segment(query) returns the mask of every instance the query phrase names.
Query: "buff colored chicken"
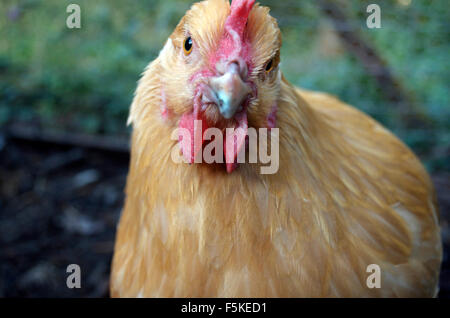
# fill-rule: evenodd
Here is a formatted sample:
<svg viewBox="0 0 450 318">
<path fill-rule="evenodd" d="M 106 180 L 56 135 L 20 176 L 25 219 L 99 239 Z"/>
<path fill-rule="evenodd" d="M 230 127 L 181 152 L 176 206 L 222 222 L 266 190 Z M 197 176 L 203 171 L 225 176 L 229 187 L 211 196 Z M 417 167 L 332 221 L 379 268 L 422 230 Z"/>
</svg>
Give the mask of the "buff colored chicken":
<svg viewBox="0 0 450 318">
<path fill-rule="evenodd" d="M 111 275 L 111 295 L 115 297 L 396 297 L 436 296 L 442 253 L 438 214 L 432 182 L 420 162 L 406 146 L 378 123 L 354 108 L 329 95 L 295 88 L 283 76 L 280 69 L 281 34 L 275 19 L 269 15 L 269 10 L 250 0 L 209 0 L 194 5 L 182 19 L 156 59 L 147 67 L 139 84 L 131 108 L 129 121 L 133 126 L 132 149 L 125 204 L 118 229 Z M 235 155 L 224 164 L 195 163 L 195 154 L 209 143 L 202 137 L 200 147 L 190 144 L 189 138 L 174 138 L 174 130 L 179 127 L 193 134 L 196 120 L 206 128 L 238 128 L 232 144 L 237 153 L 249 147 L 245 135 L 249 128 L 279 128 L 279 170 L 273 174 L 261 174 L 259 163 L 236 163 Z M 379 266 L 380 279 L 375 286 L 369 282 L 371 263 Z M 181 153 L 186 163 L 175 162 L 172 158 L 173 151 Z"/>
</svg>

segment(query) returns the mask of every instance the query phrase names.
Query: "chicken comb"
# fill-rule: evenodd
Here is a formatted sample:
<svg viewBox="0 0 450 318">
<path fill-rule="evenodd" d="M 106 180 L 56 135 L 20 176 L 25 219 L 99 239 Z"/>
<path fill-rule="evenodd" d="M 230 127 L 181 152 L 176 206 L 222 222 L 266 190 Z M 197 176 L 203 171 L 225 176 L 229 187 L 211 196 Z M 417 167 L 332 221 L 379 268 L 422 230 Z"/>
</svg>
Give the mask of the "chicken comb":
<svg viewBox="0 0 450 318">
<path fill-rule="evenodd" d="M 242 37 L 245 28 L 250 12 L 254 6 L 255 0 L 233 0 L 231 4 L 230 14 L 227 19 L 225 25 L 235 31 L 238 35 Z"/>
<path fill-rule="evenodd" d="M 217 62 L 224 59 L 231 60 L 239 56 L 243 53 L 244 41 L 244 32 L 248 18 L 256 0 L 233 0 L 230 9 L 230 13 L 225 22 L 225 32 L 220 42 L 218 51 L 211 57 L 211 63 L 214 67 Z"/>
</svg>

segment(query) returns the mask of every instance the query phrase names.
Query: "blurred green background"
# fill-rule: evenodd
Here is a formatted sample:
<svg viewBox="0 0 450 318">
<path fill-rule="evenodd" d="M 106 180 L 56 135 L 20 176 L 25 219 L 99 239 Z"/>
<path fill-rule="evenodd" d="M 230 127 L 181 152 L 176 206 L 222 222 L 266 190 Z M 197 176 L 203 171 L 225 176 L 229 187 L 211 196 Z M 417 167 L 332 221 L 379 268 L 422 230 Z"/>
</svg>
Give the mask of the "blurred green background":
<svg viewBox="0 0 450 318">
<path fill-rule="evenodd" d="M 111 135 L 127 135 L 129 131 L 125 124 L 136 83 L 145 66 L 157 56 L 165 41 L 193 1 L 183 0 L 151 0 L 143 1 L 100 0 L 96 1 L 32 0 L 1 0 L 0 5 L 0 125 L 18 122 L 30 123 L 51 130 Z M 260 0 L 262 4 L 270 6 L 283 31 L 282 70 L 291 82 L 305 88 L 329 92 L 368 113 L 392 130 L 418 154 L 431 172 L 450 171 L 450 134 L 449 71 L 450 7 L 447 0 L 402 0 L 376 1 L 382 8 L 382 29 L 370 29 L 366 28 L 366 6 L 374 1 L 343 0 L 334 1 L 349 19 L 351 25 L 377 52 L 385 61 L 404 89 L 408 97 L 415 101 L 428 125 L 404 128 L 403 122 L 407 112 L 385 97 L 382 89 L 356 58 L 345 48 L 333 29 L 333 25 L 314 0 Z M 66 8 L 71 2 L 81 5 L 82 29 L 68 29 L 66 25 Z"/>
</svg>

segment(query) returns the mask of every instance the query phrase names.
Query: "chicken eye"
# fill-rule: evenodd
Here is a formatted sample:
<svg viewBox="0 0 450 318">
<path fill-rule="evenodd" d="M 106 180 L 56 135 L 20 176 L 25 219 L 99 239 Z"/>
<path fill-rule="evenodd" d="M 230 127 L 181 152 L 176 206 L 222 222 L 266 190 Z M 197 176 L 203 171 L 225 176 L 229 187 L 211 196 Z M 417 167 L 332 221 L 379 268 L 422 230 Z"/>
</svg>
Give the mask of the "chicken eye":
<svg viewBox="0 0 450 318">
<path fill-rule="evenodd" d="M 266 64 L 266 68 L 265 69 L 267 73 L 271 72 L 272 71 L 274 67 L 274 63 L 273 59 L 271 60 Z"/>
<path fill-rule="evenodd" d="M 184 53 L 186 56 L 190 54 L 192 52 L 193 46 L 193 42 L 191 37 L 187 37 L 184 42 L 183 49 L 184 47 Z"/>
</svg>

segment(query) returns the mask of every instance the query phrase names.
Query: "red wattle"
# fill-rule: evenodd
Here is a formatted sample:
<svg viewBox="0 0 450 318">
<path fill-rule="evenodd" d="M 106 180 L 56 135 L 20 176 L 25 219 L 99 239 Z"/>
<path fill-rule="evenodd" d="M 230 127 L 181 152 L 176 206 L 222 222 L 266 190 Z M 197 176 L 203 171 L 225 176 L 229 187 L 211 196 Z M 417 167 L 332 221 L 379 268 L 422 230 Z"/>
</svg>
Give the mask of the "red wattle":
<svg viewBox="0 0 450 318">
<path fill-rule="evenodd" d="M 229 139 L 226 133 L 224 139 L 224 153 L 227 172 L 230 173 L 234 171 L 237 168 L 238 164 L 236 160 L 238 155 L 243 148 L 245 149 L 245 145 L 248 128 L 247 113 L 244 111 L 236 115 L 237 125 Z"/>
<path fill-rule="evenodd" d="M 204 132 L 209 128 L 204 119 L 203 121 L 199 115 L 195 116 L 193 112 L 182 116 L 181 120 L 180 118 L 179 128 L 183 128 L 185 132 L 188 132 L 190 138 L 183 138 L 183 131 L 179 131 L 179 143 L 181 147 L 182 153 L 185 159 L 188 163 L 192 163 L 196 162 L 197 157 L 197 162 L 201 162 L 202 150 L 204 139 L 203 140 Z"/>
</svg>

